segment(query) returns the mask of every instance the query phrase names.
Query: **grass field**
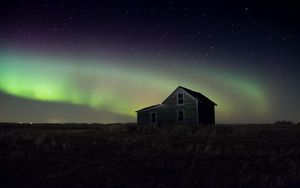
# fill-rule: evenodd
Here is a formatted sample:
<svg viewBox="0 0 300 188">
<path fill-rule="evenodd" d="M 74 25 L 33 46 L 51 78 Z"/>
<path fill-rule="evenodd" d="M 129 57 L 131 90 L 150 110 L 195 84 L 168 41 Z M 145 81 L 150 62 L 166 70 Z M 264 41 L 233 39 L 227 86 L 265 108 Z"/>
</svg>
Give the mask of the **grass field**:
<svg viewBox="0 0 300 188">
<path fill-rule="evenodd" d="M 124 125 L 120 124 L 110 125 L 78 125 L 73 124 L 63 125 L 27 125 L 1 124 L 0 129 L 0 187 L 134 187 L 300 187 L 300 125 L 218 125 L 211 127 L 179 127 L 159 129 L 138 129 L 133 125 Z"/>
</svg>

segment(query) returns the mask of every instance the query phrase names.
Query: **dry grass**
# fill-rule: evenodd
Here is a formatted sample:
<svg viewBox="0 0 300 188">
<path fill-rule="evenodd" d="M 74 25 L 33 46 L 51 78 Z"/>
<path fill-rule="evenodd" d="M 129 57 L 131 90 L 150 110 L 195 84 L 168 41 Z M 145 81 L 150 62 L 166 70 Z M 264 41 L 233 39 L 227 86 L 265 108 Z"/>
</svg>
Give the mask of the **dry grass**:
<svg viewBox="0 0 300 188">
<path fill-rule="evenodd" d="M 294 187 L 298 187 L 300 183 L 300 127 L 295 125 L 219 125 L 212 127 L 178 127 L 158 129 L 140 129 L 130 125 L 115 124 L 117 125 L 36 125 L 19 127 L 14 125 L 0 126 L 0 165 L 1 187 L 53 187 L 57 186 L 94 187 Z"/>
</svg>

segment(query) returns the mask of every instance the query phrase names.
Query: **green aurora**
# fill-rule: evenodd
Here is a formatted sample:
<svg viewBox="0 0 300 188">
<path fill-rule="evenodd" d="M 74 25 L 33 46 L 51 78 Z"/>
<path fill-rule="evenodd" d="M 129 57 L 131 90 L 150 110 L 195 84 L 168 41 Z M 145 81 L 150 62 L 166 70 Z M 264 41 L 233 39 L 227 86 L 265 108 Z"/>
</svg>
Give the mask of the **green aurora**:
<svg viewBox="0 0 300 188">
<path fill-rule="evenodd" d="M 80 58 L 62 56 L 32 55 L 14 52 L 0 53 L 0 91 L 6 94 L 30 100 L 37 101 L 59 102 L 64 103 L 87 106 L 95 110 L 99 110 L 111 112 L 117 114 L 130 116 L 134 122 L 135 110 L 150 105 L 160 103 L 171 92 L 179 85 L 181 85 L 200 92 L 207 96 L 218 104 L 216 108 L 216 114 L 217 122 L 226 122 L 244 120 L 246 121 L 254 116 L 263 121 L 270 107 L 263 83 L 256 80 L 248 79 L 231 71 L 229 76 L 228 71 L 213 68 L 208 66 L 194 65 L 187 67 L 179 67 L 175 66 L 169 67 L 147 67 L 134 62 L 126 63 L 126 59 L 122 60 L 118 60 L 94 56 L 83 56 Z M 160 61 L 153 59 L 148 59 L 149 63 L 152 61 Z M 163 65 L 163 63 L 154 63 L 157 64 Z"/>
</svg>

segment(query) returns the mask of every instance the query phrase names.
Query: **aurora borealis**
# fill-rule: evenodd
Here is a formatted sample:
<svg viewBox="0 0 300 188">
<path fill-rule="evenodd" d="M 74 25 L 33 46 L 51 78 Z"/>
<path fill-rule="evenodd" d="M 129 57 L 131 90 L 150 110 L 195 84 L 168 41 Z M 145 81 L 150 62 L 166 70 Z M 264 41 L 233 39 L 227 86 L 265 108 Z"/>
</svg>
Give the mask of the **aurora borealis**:
<svg viewBox="0 0 300 188">
<path fill-rule="evenodd" d="M 297 68 L 299 68 L 299 44 L 298 29 L 293 22 L 298 13 L 290 8 L 283 9 L 288 13 L 278 18 L 277 7 L 268 8 L 269 12 L 263 13 L 262 8 L 232 8 L 220 11 L 220 8 L 212 8 L 210 3 L 199 5 L 177 1 L 170 1 L 163 3 L 144 4 L 136 2 L 120 3 L 103 3 L 75 1 L 71 3 L 65 1 L 36 3 L 2 1 L 1 19 L 0 54 L 0 122 L 105 122 L 135 122 L 135 110 L 161 102 L 179 85 L 201 92 L 218 104 L 216 108 L 216 123 L 249 123 L 272 122 L 283 119 L 295 121 L 300 121 L 299 106 L 299 81 Z"/>
</svg>

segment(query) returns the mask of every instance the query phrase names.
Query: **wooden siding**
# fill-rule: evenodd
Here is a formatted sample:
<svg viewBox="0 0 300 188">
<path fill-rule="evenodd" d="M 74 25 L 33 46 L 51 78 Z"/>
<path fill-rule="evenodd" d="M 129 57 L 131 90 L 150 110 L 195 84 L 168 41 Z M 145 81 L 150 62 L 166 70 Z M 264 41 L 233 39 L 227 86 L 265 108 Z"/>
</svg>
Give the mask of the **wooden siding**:
<svg viewBox="0 0 300 188">
<path fill-rule="evenodd" d="M 159 124 L 160 112 L 161 111 L 160 108 L 162 107 L 156 107 L 156 108 L 144 110 L 137 113 L 137 123 L 140 125 L 149 125 L 151 124 L 150 119 L 150 113 L 152 112 L 156 112 L 157 114 L 157 124 Z"/>
<path fill-rule="evenodd" d="M 145 125 L 149 125 L 150 123 L 150 112 L 155 111 L 157 112 L 157 126 L 187 124 L 198 124 L 197 101 L 184 91 L 181 89 L 179 89 L 171 95 L 164 103 L 161 107 L 155 109 L 151 109 L 139 112 L 138 113 L 138 124 Z M 185 110 L 184 111 L 184 122 L 177 122 L 177 112 L 181 109 Z M 184 103 L 182 104 L 177 104 L 177 93 L 182 91 L 183 95 L 183 99 Z"/>
<path fill-rule="evenodd" d="M 163 116 L 161 119 L 161 123 L 164 124 L 197 124 L 197 101 L 183 90 L 179 89 L 176 91 L 166 100 L 162 106 L 162 112 Z M 177 114 L 178 110 L 182 110 L 180 109 L 184 110 L 184 122 L 177 122 Z M 183 104 L 177 104 L 177 94 L 179 93 L 183 93 Z"/>
<path fill-rule="evenodd" d="M 199 101 L 193 97 L 188 93 L 181 88 L 180 88 L 175 91 L 165 100 L 161 106 L 147 109 L 138 112 L 137 116 L 137 120 L 139 125 L 151 125 L 150 118 L 150 112 L 157 112 L 157 122 L 154 126 L 163 127 L 161 126 L 184 125 L 207 124 L 215 124 L 215 115 L 214 104 Z M 178 110 L 184 110 L 184 122 L 178 122 Z M 183 104 L 177 104 L 177 96 L 178 92 L 183 93 Z"/>
<path fill-rule="evenodd" d="M 160 113 L 159 112 L 160 107 L 157 108 L 144 110 L 139 112 L 138 111 L 137 118 L 138 121 L 136 122 L 140 125 L 148 125 L 152 124 L 150 122 L 150 113 L 152 112 L 156 112 L 157 114 L 157 120 L 158 118 Z"/>
</svg>

